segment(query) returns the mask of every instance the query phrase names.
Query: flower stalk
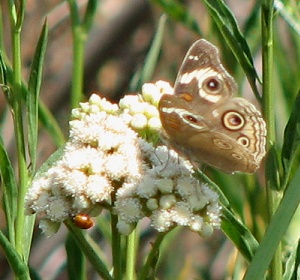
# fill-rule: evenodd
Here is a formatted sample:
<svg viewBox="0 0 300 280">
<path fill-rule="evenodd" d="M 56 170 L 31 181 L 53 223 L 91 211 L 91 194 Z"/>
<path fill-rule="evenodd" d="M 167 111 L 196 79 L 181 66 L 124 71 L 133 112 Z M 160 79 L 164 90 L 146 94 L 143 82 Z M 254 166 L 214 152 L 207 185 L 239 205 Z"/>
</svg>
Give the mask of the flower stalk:
<svg viewBox="0 0 300 280">
<path fill-rule="evenodd" d="M 139 230 L 135 229 L 134 229 L 131 234 L 127 237 L 127 247 L 126 266 L 126 279 L 129 279 L 136 280 L 137 278 L 135 269 L 137 261 L 138 243 L 137 237 L 138 237 L 137 231 Z"/>
<path fill-rule="evenodd" d="M 82 21 L 80 18 L 79 11 L 79 7 L 76 0 L 68 0 L 69 5 L 72 24 L 73 46 L 73 56 L 72 79 L 71 102 L 71 108 L 75 108 L 79 103 L 82 100 L 83 94 L 84 64 L 84 60 L 86 41 L 88 37 L 88 33 L 92 25 L 93 20 L 97 9 L 97 5 L 98 1 L 93 0 L 89 0 L 87 5 L 86 12 Z"/>
<path fill-rule="evenodd" d="M 23 209 L 23 204 L 27 189 L 28 177 L 27 165 L 26 161 L 25 142 L 23 124 L 22 104 L 23 104 L 22 80 L 21 45 L 21 32 L 25 9 L 25 1 L 20 1 L 19 6 L 12 2 L 9 2 L 10 6 L 9 8 L 10 16 L 11 35 L 12 43 L 12 54 L 13 60 L 12 67 L 13 71 L 12 88 L 12 108 L 16 142 L 17 149 L 18 163 L 19 183 L 16 224 L 15 226 L 16 230 L 15 241 L 17 252 L 23 257 L 24 231 L 24 221 L 25 217 Z"/>
<path fill-rule="evenodd" d="M 273 84 L 274 86 L 273 77 L 274 73 L 273 71 L 274 67 L 273 48 L 274 48 L 273 41 L 273 28 L 274 6 L 274 0 L 266 0 L 262 2 L 261 16 L 262 30 L 262 45 L 263 75 L 263 85 L 262 83 L 263 94 L 262 99 L 264 115 L 267 127 L 267 150 L 270 151 L 275 142 L 275 134 L 276 136 L 275 128 L 274 91 Z M 273 173 L 272 171 L 266 168 L 265 172 L 266 182 L 266 187 L 268 206 L 269 222 L 270 222 L 279 204 L 281 197 L 273 184 L 274 181 L 272 177 Z M 272 279 L 280 279 L 282 274 L 282 267 L 281 262 L 282 256 L 281 245 L 279 244 L 271 264 L 270 274 Z"/>
</svg>

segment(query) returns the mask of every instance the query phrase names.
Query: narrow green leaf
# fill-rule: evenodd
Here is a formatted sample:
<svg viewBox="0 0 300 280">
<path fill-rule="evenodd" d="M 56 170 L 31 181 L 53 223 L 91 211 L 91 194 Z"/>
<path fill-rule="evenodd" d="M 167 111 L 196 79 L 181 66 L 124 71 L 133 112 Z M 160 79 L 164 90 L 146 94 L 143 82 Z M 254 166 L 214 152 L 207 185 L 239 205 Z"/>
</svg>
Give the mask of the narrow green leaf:
<svg viewBox="0 0 300 280">
<path fill-rule="evenodd" d="M 31 250 L 31 246 L 33 235 L 35 220 L 36 216 L 34 215 L 26 215 L 24 218 L 24 231 L 23 236 L 24 240 L 23 245 L 23 253 L 24 261 L 28 262 L 29 257 Z"/>
<path fill-rule="evenodd" d="M 62 156 L 64 152 L 64 146 L 62 146 L 51 155 L 42 165 L 38 170 L 35 175 L 35 177 L 39 177 L 40 176 L 44 173 L 56 163 Z"/>
<path fill-rule="evenodd" d="M 293 275 L 291 279 L 299 279 L 299 274 L 298 270 L 300 263 L 300 242 L 298 241 L 296 253 L 296 256 L 294 266 Z"/>
<path fill-rule="evenodd" d="M 32 64 L 31 69 L 28 88 L 27 100 L 26 101 L 28 117 L 28 138 L 29 152 L 31 159 L 31 167 L 34 172 L 36 163 L 36 155 L 38 131 L 38 102 L 41 84 L 42 76 L 42 70 L 46 48 L 48 35 L 48 28 L 47 21 L 45 21 L 35 52 Z"/>
<path fill-rule="evenodd" d="M 222 213 L 222 223 L 221 227 L 225 234 L 230 238 L 237 248 L 246 259 L 251 260 L 252 257 L 258 246 L 258 242 L 246 226 L 244 226 L 240 220 L 236 217 L 230 209 L 230 204 L 224 193 L 222 191 L 217 184 L 216 184 L 211 180 L 203 173 L 199 170 L 197 170 L 197 175 L 203 180 L 208 183 L 213 190 L 218 193 L 220 202 L 223 206 Z"/>
<path fill-rule="evenodd" d="M 284 135 L 284 140 L 283 144 L 281 157 L 283 165 L 284 171 L 283 185 L 284 187 L 287 183 L 295 157 L 296 157 L 298 148 L 300 143 L 300 116 L 299 112 L 300 108 L 300 91 L 299 89 L 290 118 L 285 128 Z"/>
<path fill-rule="evenodd" d="M 3 86 L 8 84 L 7 79 L 7 69 L 3 56 L 2 50 L 0 48 L 0 81 L 2 88 Z"/>
<path fill-rule="evenodd" d="M 238 26 L 238 24 L 234 16 L 226 4 L 221 0 L 203 0 L 210 14 L 218 27 L 220 32 L 226 40 L 232 51 L 242 67 L 245 73 L 253 91 L 259 101 L 260 99 L 259 92 L 256 85 L 256 80 L 259 80 L 258 75 L 255 69 L 251 54 L 250 49 L 245 39 Z"/>
<path fill-rule="evenodd" d="M 72 23 L 73 31 L 75 27 L 75 26 L 79 26 L 81 22 L 80 17 L 79 9 L 77 1 L 73 0 L 69 0 L 67 1 L 69 6 L 70 12 Z"/>
<path fill-rule="evenodd" d="M 159 233 L 156 238 L 155 242 L 152 245 L 152 247 L 150 253 L 148 254 L 146 262 L 140 272 L 139 278 L 137 279 L 145 279 L 150 280 L 155 279 L 155 275 L 157 264 L 159 260 L 161 245 L 163 240 L 167 233 Z"/>
<path fill-rule="evenodd" d="M 77 245 L 72 235 L 68 233 L 68 235 L 65 245 L 67 256 L 67 260 L 68 278 L 71 279 L 76 279 L 81 280 L 79 279 L 84 279 L 85 271 L 85 259 L 83 254 L 81 250 Z"/>
<path fill-rule="evenodd" d="M 283 276 L 283 280 L 295 280 L 299 279 L 298 274 L 298 269 L 300 262 L 300 246 L 299 241 L 298 239 L 298 243 L 295 244 L 290 251 L 291 251 L 285 263 L 285 271 Z"/>
<path fill-rule="evenodd" d="M 285 3 L 281 2 L 283 1 L 275 0 L 274 3 L 275 8 L 279 13 L 280 15 L 295 32 L 299 35 L 300 35 L 300 25 L 298 15 L 296 11 L 296 13 L 292 13 L 297 9 L 296 5 L 295 4 L 299 2 L 295 1 L 294 5 L 295 5 L 293 8 L 293 1 L 285 1 Z M 299 6 L 298 9 L 299 11 Z"/>
<path fill-rule="evenodd" d="M 197 22 L 184 5 L 179 2 L 175 1 L 165 0 L 153 0 L 151 1 L 159 5 L 163 8 L 164 12 L 173 19 L 182 23 L 187 27 L 198 34 L 202 33 Z"/>
<path fill-rule="evenodd" d="M 93 23 L 94 18 L 97 10 L 98 2 L 100 1 L 96 0 L 89 0 L 87 6 L 83 21 L 83 23 L 82 23 L 84 27 L 86 32 L 88 32 L 90 29 Z"/>
<path fill-rule="evenodd" d="M 257 40 L 260 35 L 260 31 L 257 27 L 260 23 L 259 24 L 260 16 L 260 9 L 261 3 L 258 1 L 256 1 L 253 7 L 251 12 L 247 18 L 243 26 L 243 30 L 245 38 L 248 34 L 250 40 Z"/>
<path fill-rule="evenodd" d="M 66 141 L 63 133 L 58 123 L 51 112 L 49 110 L 40 99 L 39 104 L 39 113 L 38 111 L 39 116 L 39 120 L 46 130 L 49 133 L 57 147 L 60 147 L 64 145 Z"/>
<path fill-rule="evenodd" d="M 49 110 L 43 103 L 40 99 L 39 101 L 38 107 L 38 111 L 39 121 L 40 121 L 42 125 L 47 131 L 53 139 L 53 140 L 58 147 L 62 146 L 65 142 L 65 138 L 63 133 L 62 132 L 60 127 L 50 111 Z M 13 81 L 13 73 L 12 68 L 7 66 L 7 78 L 8 84 L 12 83 Z M 23 83 L 22 82 L 21 88 L 24 93 L 21 97 L 24 97 L 28 95 L 28 90 L 25 84 Z"/>
<path fill-rule="evenodd" d="M 239 251 L 247 260 L 251 261 L 254 254 L 258 247 L 258 242 L 249 230 L 235 217 L 231 211 L 224 207 L 222 210 L 222 217 L 223 215 L 221 227 L 224 232 L 230 239 L 234 243 L 236 247 Z"/>
<path fill-rule="evenodd" d="M 296 173 L 293 179 L 286 189 L 283 197 L 269 225 L 261 243 L 256 252 L 254 256 L 246 273 L 244 280 L 263 279 L 265 273 L 282 238 L 285 233 L 296 210 L 299 204 L 300 200 L 299 182 L 300 180 L 300 167 L 296 172 Z"/>
<path fill-rule="evenodd" d="M 100 258 L 101 253 L 98 253 L 96 248 L 91 240 L 87 240 L 84 236 L 81 230 L 75 227 L 71 221 L 65 221 L 65 225 L 67 226 L 75 241 L 79 247 L 85 255 L 88 260 L 89 260 L 93 267 L 103 279 L 107 280 L 113 280 L 113 279 L 108 270 L 105 263 Z"/>
<path fill-rule="evenodd" d="M 7 67 L 4 60 L 2 51 L 0 48 L 0 84 L 6 99 L 6 100 L 10 106 L 12 106 L 12 102 L 10 94 L 10 90 L 8 82 L 8 75 L 9 75 Z"/>
<path fill-rule="evenodd" d="M 43 280 L 39 274 L 38 274 L 37 270 L 33 269 L 35 268 L 29 267 L 30 271 L 30 274 L 31 280 Z"/>
<path fill-rule="evenodd" d="M 1 230 L 0 232 L 0 245 L 11 267 L 15 274 L 18 279 L 26 280 L 30 280 L 29 270 L 27 266 L 22 260 L 20 256 L 16 251 L 11 242 L 6 238 L 2 232 Z"/>
<path fill-rule="evenodd" d="M 10 160 L 1 140 L 0 145 L 0 169 L 2 182 L 3 192 L 3 196 L 4 208 L 6 219 L 8 231 L 9 239 L 14 245 L 15 235 L 14 224 L 17 213 L 17 184 L 15 180 L 15 175 Z"/>
<path fill-rule="evenodd" d="M 280 175 L 279 171 L 280 171 L 279 165 L 278 156 L 276 149 L 274 145 L 271 145 L 271 146 L 269 149 L 266 159 L 266 168 L 265 166 L 266 171 L 266 175 L 268 179 L 271 183 L 270 186 L 271 184 L 272 189 L 276 190 L 280 190 L 281 186 L 280 185 Z"/>
<path fill-rule="evenodd" d="M 159 21 L 159 23 L 158 28 L 151 46 L 146 58 L 145 61 L 142 71 L 137 73 L 138 77 L 134 77 L 132 82 L 130 86 L 130 90 L 133 91 L 140 89 L 143 84 L 150 81 L 152 77 L 156 67 L 161 49 L 161 46 L 163 41 L 164 29 L 166 20 L 166 16 L 162 15 Z"/>
<path fill-rule="evenodd" d="M 26 6 L 26 0 L 20 0 L 19 2 L 18 0 L 19 7 L 17 9 L 17 19 L 15 27 L 15 31 L 16 31 L 20 32 L 23 24 L 25 14 Z"/>
</svg>

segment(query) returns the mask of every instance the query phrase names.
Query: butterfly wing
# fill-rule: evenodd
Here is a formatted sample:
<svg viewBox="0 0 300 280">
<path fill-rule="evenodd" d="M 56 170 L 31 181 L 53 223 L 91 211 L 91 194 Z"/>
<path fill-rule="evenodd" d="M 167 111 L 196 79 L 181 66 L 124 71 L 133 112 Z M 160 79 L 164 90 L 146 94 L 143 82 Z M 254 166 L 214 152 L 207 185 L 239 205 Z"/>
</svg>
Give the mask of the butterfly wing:
<svg viewBox="0 0 300 280">
<path fill-rule="evenodd" d="M 252 103 L 243 98 L 231 98 L 230 100 L 218 107 L 212 108 L 211 114 L 209 118 L 213 124 L 214 130 L 233 139 L 239 145 L 244 149 L 250 152 L 253 156 L 253 160 L 259 164 L 265 154 L 266 136 L 266 126 L 261 114 Z"/>
<path fill-rule="evenodd" d="M 177 76 L 174 88 L 174 94 L 184 101 L 185 101 L 188 109 L 195 109 L 204 113 L 208 110 L 208 106 L 219 102 L 223 102 L 232 96 L 232 94 L 237 92 L 237 86 L 233 78 L 228 73 L 222 65 L 220 61 L 218 50 L 215 46 L 205 40 L 202 39 L 195 42 L 191 47 L 187 53 Z"/>
<path fill-rule="evenodd" d="M 265 124 L 259 111 L 249 102 L 241 98 L 234 98 L 228 101 L 228 103 L 220 108 L 216 106 L 211 112 L 211 116 L 208 118 L 198 114 L 195 114 L 183 108 L 182 100 L 170 95 L 162 101 L 172 107 L 165 108 L 165 112 L 161 122 L 165 128 L 167 141 L 171 147 L 179 153 L 195 163 L 205 163 L 215 167 L 227 173 L 240 172 L 252 173 L 258 168 L 261 160 L 265 154 L 266 131 Z"/>
</svg>

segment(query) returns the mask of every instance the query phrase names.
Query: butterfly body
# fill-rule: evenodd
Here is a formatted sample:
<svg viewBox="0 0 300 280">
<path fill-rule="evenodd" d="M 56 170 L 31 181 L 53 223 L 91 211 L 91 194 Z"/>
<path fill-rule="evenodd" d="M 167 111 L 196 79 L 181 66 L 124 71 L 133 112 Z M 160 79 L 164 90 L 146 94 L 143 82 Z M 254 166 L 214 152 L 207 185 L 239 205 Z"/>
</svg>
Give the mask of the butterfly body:
<svg viewBox="0 0 300 280">
<path fill-rule="evenodd" d="M 159 103 L 160 118 L 165 132 L 165 137 L 172 148 L 195 163 L 205 163 L 228 173 L 241 172 L 252 173 L 258 168 L 261 160 L 265 154 L 265 144 L 266 130 L 264 121 L 260 113 L 255 106 L 245 99 L 233 96 L 237 91 L 236 83 L 223 67 L 219 59 L 218 50 L 210 43 L 202 39 L 194 43 L 188 52 L 181 67 L 175 83 L 173 95 L 164 94 Z"/>
</svg>

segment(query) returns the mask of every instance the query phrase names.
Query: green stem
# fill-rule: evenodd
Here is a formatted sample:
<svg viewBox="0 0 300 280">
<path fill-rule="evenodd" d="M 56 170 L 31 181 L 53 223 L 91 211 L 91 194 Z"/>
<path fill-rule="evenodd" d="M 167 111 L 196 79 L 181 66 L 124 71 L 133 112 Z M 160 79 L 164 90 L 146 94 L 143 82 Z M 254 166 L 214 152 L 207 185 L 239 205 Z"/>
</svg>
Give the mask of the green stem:
<svg viewBox="0 0 300 280">
<path fill-rule="evenodd" d="M 73 58 L 72 81 L 72 85 L 71 104 L 72 108 L 76 108 L 81 100 L 82 102 L 83 88 L 84 66 L 84 60 L 85 44 L 87 36 L 85 30 L 80 26 L 76 26 L 72 25 L 73 27 Z"/>
<path fill-rule="evenodd" d="M 1 249 L 5 255 L 15 275 L 19 279 L 25 280 L 29 280 L 31 279 L 29 271 L 29 267 L 24 263 L 19 254 L 15 251 L 13 246 L 12 244 L 0 230 L 0 245 Z"/>
<path fill-rule="evenodd" d="M 83 92 L 84 66 L 84 62 L 85 44 L 87 39 L 87 35 L 92 25 L 93 20 L 96 12 L 97 6 L 97 0 L 89 0 L 87 6 L 86 12 L 82 21 L 80 18 L 79 9 L 77 4 L 75 0 L 69 0 L 70 13 L 72 22 L 73 46 L 73 58 L 72 81 L 72 85 L 71 104 L 72 108 L 76 108 L 81 100 L 82 102 Z"/>
<path fill-rule="evenodd" d="M 263 0 L 262 5 L 261 21 L 262 23 L 262 48 L 263 70 L 263 94 L 262 99 L 263 103 L 264 115 L 267 127 L 268 134 L 267 135 L 267 150 L 269 151 L 275 141 L 275 119 L 274 110 L 273 67 L 274 69 L 273 60 L 273 17 L 274 13 L 273 4 L 274 0 Z M 273 189 L 271 176 L 274 172 L 266 169 L 265 173 L 267 197 L 268 199 L 268 205 L 269 223 L 272 218 L 274 213 L 276 210 L 279 203 L 279 199 L 278 192 Z M 281 279 L 282 275 L 281 250 L 281 246 L 279 245 L 272 262 L 270 271 L 271 279 Z"/>
<path fill-rule="evenodd" d="M 64 222 L 76 242 L 77 242 L 78 246 L 83 252 L 89 261 L 93 266 L 93 267 L 98 273 L 102 278 L 100 279 L 112 280 L 114 279 L 110 276 L 110 275 L 106 265 L 102 259 L 100 258 L 101 252 L 98 252 L 98 247 L 94 244 L 93 240 L 88 237 L 83 235 L 82 230 L 76 228 L 70 220 L 67 220 Z"/>
<path fill-rule="evenodd" d="M 84 36 L 84 30 L 81 26 L 80 22 L 79 9 L 76 0 L 68 0 L 69 5 L 72 24 L 73 48 L 73 55 L 72 78 L 71 102 L 71 107 L 74 108 L 78 105 L 81 100 L 82 96 L 83 88 L 83 76 L 84 54 L 84 45 L 86 36 Z"/>
<path fill-rule="evenodd" d="M 135 229 L 128 237 L 127 251 L 126 266 L 126 278 L 124 279 L 130 279 L 134 280 L 137 278 L 136 275 L 135 268 L 137 253 L 137 229 Z"/>
<path fill-rule="evenodd" d="M 262 83 L 263 94 L 262 99 L 263 103 L 264 115 L 266 122 L 268 134 L 267 137 L 267 143 L 268 147 L 274 142 L 275 138 L 275 122 L 274 107 L 273 84 L 273 30 L 273 12 L 269 10 L 269 6 L 266 8 L 263 4 L 262 9 L 262 43 L 263 75 L 263 85 Z"/>
<path fill-rule="evenodd" d="M 121 241 L 121 237 L 119 231 L 118 233 L 117 225 L 118 219 L 117 215 L 111 214 L 111 221 L 112 241 L 112 249 L 113 267 L 114 279 L 117 280 L 121 280 L 122 278 L 122 258 Z"/>
<path fill-rule="evenodd" d="M 154 243 L 152 243 L 152 248 L 147 258 L 146 262 L 143 267 L 139 276 L 139 279 L 142 280 L 151 279 L 155 279 L 155 276 L 150 274 L 153 274 L 155 271 L 155 269 L 159 259 L 159 256 L 161 245 L 162 242 L 167 233 L 163 232 L 161 233 L 159 233 Z"/>
<path fill-rule="evenodd" d="M 16 231 L 16 249 L 19 254 L 23 257 L 23 250 L 24 222 L 25 215 L 24 214 L 24 199 L 26 194 L 27 188 L 28 174 L 26 161 L 26 157 L 24 136 L 22 110 L 22 79 L 21 72 L 22 68 L 21 59 L 21 23 L 14 17 L 15 11 L 15 6 L 11 6 L 11 18 L 12 38 L 13 72 L 13 79 L 12 88 L 13 96 L 12 109 L 14 120 L 15 135 L 16 139 L 18 162 L 19 182 L 19 186 L 17 202 L 17 215 L 15 227 Z"/>
</svg>

